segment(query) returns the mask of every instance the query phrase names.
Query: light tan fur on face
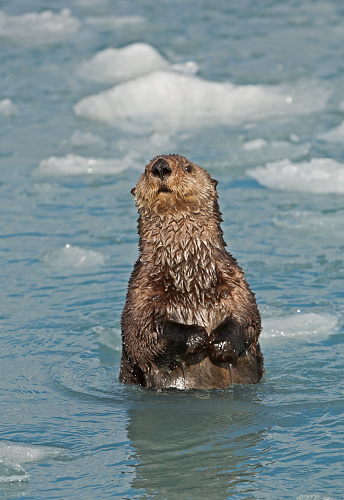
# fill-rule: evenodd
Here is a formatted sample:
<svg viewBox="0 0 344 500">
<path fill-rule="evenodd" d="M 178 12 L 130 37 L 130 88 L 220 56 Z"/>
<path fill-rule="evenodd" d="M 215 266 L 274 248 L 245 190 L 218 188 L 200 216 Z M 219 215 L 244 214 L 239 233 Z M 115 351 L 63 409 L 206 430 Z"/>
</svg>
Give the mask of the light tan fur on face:
<svg viewBox="0 0 344 500">
<path fill-rule="evenodd" d="M 198 213 L 202 207 L 214 198 L 216 181 L 213 181 L 207 172 L 185 158 L 177 155 L 162 155 L 153 159 L 146 167 L 145 171 L 139 179 L 136 187 L 131 191 L 135 196 L 135 203 L 142 214 L 163 216 L 166 212 L 191 213 Z M 168 162 L 172 172 L 162 180 L 158 177 L 152 174 L 152 167 L 159 157 Z M 185 167 L 191 166 L 192 171 L 188 172 Z"/>
</svg>

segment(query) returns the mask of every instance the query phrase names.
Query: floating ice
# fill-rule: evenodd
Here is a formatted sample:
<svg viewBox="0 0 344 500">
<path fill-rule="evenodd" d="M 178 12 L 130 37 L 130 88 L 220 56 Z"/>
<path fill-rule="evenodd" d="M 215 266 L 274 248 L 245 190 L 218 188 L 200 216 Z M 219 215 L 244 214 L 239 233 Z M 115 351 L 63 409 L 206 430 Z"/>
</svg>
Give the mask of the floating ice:
<svg viewBox="0 0 344 500">
<path fill-rule="evenodd" d="M 64 450 L 48 447 L 30 446 L 14 444 L 7 442 L 0 442 L 0 483 L 17 482 L 28 481 L 30 477 L 29 475 L 21 465 L 22 463 L 35 462 L 39 462 L 52 457 L 52 458 L 60 456 L 64 454 Z"/>
<path fill-rule="evenodd" d="M 121 159 L 101 159 L 89 158 L 73 154 L 67 154 L 66 156 L 60 157 L 50 157 L 41 161 L 37 170 L 36 173 L 51 176 L 78 175 L 114 175 L 131 167 L 137 165 L 137 160 L 132 154 L 128 154 Z"/>
<path fill-rule="evenodd" d="M 103 138 L 98 135 L 91 132 L 82 132 L 78 130 L 76 130 L 72 135 L 69 141 L 66 141 L 67 144 L 69 142 L 71 146 L 75 147 L 94 146 L 105 146 L 105 142 Z"/>
<path fill-rule="evenodd" d="M 237 86 L 232 84 L 207 81 L 196 77 L 164 71 L 157 71 L 131 81 L 120 84 L 106 91 L 82 99 L 73 109 L 77 116 L 96 120 L 110 124 L 125 126 L 135 125 L 140 128 L 157 129 L 183 129 L 215 124 L 235 124 L 259 120 L 271 116 L 306 114 L 323 110 L 332 91 L 328 84 L 312 81 L 302 81 L 290 86 L 265 86 L 255 85 Z"/>
<path fill-rule="evenodd" d="M 72 17 L 69 9 L 62 9 L 60 13 L 53 13 L 50 9 L 40 13 L 34 12 L 27 13 L 19 16 L 8 16 L 5 12 L 0 12 L 0 37 L 5 38 L 15 43 L 26 45 L 36 45 L 48 43 L 53 43 L 63 41 L 72 37 L 79 30 L 81 23 L 76 19 Z"/>
<path fill-rule="evenodd" d="M 45 265 L 52 267 L 79 268 L 92 268 L 101 266 L 105 264 L 105 257 L 99 252 L 93 250 L 89 250 L 68 244 L 66 244 L 65 247 L 46 252 L 41 258 L 41 262 Z"/>
<path fill-rule="evenodd" d="M 18 113 L 17 107 L 15 106 L 11 100 L 7 98 L 0 101 L 0 115 L 2 115 L 6 117 L 12 117 L 17 115 Z"/>
<path fill-rule="evenodd" d="M 267 163 L 265 167 L 258 167 L 247 171 L 247 174 L 254 178 L 261 184 L 270 188 L 285 190 L 319 193 L 344 193 L 344 164 L 338 162 L 330 158 L 312 158 L 309 162 L 293 163 L 286 159 L 277 162 Z"/>
<path fill-rule="evenodd" d="M 263 330 L 261 336 L 263 337 L 278 337 L 283 336 L 288 337 L 303 336 L 307 335 L 316 336 L 329 336 L 334 330 L 338 321 L 338 317 L 334 315 L 313 313 L 301 313 L 288 316 L 277 316 L 263 319 Z"/>
<path fill-rule="evenodd" d="M 330 142 L 343 142 L 344 140 L 344 121 L 336 127 L 324 133 L 318 135 L 317 137 L 323 140 Z"/>
<path fill-rule="evenodd" d="M 167 61 L 163 58 L 155 48 L 145 43 L 135 43 L 120 49 L 110 48 L 102 50 L 89 60 L 81 63 L 78 69 L 78 73 L 85 78 L 93 81 L 111 84 L 122 82 L 154 71 L 168 69 L 169 65 Z"/>
</svg>

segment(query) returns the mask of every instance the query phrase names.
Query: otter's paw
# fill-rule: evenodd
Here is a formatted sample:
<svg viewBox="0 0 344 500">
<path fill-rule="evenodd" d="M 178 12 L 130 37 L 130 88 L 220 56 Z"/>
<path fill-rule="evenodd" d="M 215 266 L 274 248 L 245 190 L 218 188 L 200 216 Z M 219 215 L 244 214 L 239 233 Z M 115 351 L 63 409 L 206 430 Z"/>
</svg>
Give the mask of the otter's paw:
<svg viewBox="0 0 344 500">
<path fill-rule="evenodd" d="M 236 365 L 238 360 L 238 355 L 235 350 L 232 344 L 228 339 L 224 338 L 217 338 L 211 342 L 209 349 L 209 357 L 211 361 L 216 362 L 224 362 Z"/>
<path fill-rule="evenodd" d="M 188 338 L 186 342 L 186 355 L 191 354 L 198 354 L 208 349 L 209 347 L 209 338 L 205 328 L 198 325 L 192 325 L 192 329 L 189 333 Z"/>
</svg>

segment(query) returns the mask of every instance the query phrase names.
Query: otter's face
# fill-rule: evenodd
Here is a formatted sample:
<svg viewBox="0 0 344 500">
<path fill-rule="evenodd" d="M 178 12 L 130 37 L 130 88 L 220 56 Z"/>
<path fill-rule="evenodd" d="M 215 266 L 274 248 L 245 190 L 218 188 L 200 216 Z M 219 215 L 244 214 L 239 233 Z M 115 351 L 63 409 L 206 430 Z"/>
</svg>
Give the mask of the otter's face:
<svg viewBox="0 0 344 500">
<path fill-rule="evenodd" d="M 136 187 L 131 191 L 135 196 L 135 202 L 141 212 L 156 214 L 161 216 L 168 212 L 191 213 L 196 213 L 217 197 L 216 190 L 217 181 L 213 180 L 209 174 L 203 169 L 186 158 L 178 155 L 161 155 L 150 161 L 146 167 L 144 172 L 139 179 Z"/>
</svg>

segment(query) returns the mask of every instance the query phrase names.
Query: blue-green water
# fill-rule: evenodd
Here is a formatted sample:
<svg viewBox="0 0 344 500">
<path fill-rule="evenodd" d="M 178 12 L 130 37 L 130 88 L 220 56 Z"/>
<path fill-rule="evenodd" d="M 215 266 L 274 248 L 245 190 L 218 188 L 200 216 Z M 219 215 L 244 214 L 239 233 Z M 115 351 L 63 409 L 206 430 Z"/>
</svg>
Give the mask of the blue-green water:
<svg viewBox="0 0 344 500">
<path fill-rule="evenodd" d="M 344 498 L 343 461 L 344 435 L 343 319 L 344 183 L 344 9 L 339 0 L 326 2 L 190 0 L 125 2 L 112 0 L 15 1 L 3 0 L 0 4 L 0 190 L 1 328 L 0 375 L 1 379 L 0 498 L 55 499 L 266 499 L 326 500 Z M 217 178 L 227 247 L 239 260 L 256 295 L 263 318 L 262 346 L 267 374 L 259 385 L 247 387 L 236 386 L 224 391 L 157 393 L 119 385 L 120 319 L 128 279 L 137 254 L 136 211 L 130 191 L 148 160 L 157 154 L 173 152 L 188 156 Z"/>
</svg>

